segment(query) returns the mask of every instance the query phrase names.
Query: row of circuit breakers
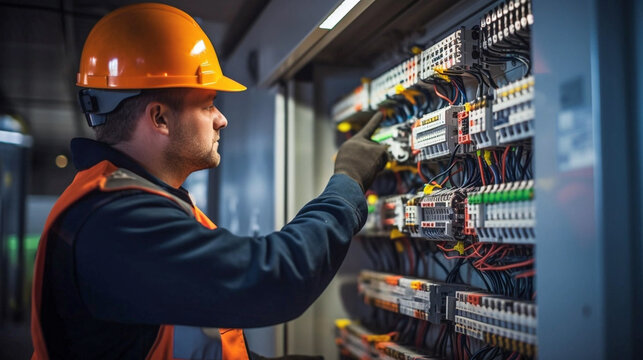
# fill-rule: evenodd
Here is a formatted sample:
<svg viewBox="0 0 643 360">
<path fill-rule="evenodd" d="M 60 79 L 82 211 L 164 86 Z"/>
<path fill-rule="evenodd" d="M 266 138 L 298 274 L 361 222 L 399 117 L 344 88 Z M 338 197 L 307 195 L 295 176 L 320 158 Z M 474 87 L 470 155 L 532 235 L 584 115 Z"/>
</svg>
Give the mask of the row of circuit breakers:
<svg viewBox="0 0 643 360">
<path fill-rule="evenodd" d="M 522 76 L 507 76 L 506 63 L 489 61 L 484 55 L 506 49 L 519 42 L 528 47 L 528 37 L 523 37 L 534 22 L 530 0 L 506 0 L 481 15 L 478 24 L 470 28 L 460 27 L 432 45 L 370 81 L 366 81 L 334 105 L 330 114 L 340 129 L 366 111 L 383 111 L 394 96 L 412 97 L 413 93 L 434 87 L 437 79 L 451 84 L 454 75 L 467 70 L 484 71 L 492 78 L 502 78 L 499 84 L 477 92 L 474 98 L 458 97 L 457 90 L 472 92 L 472 82 L 455 87 L 454 100 L 424 111 L 411 112 L 397 121 L 383 122 L 371 140 L 387 145 L 391 161 L 405 168 L 417 168 L 420 173 L 422 163 L 453 160 L 456 155 L 487 161 L 502 150 L 506 153 L 520 147 L 530 148 L 534 134 L 534 78 L 530 74 L 530 64 Z M 475 185 L 443 187 L 429 183 L 421 190 L 382 196 L 369 205 L 369 217 L 360 235 L 427 241 L 451 241 L 494 244 L 535 245 L 535 209 L 533 176 L 505 178 L 505 168 L 500 182 L 496 172 L 492 183 L 485 183 L 484 177 Z M 459 336 L 464 336 L 511 353 L 530 358 L 537 357 L 537 308 L 534 301 L 524 300 L 484 292 L 472 286 L 367 270 L 362 270 L 358 279 L 358 292 L 367 305 L 452 329 Z M 357 359 L 434 359 L 423 347 L 415 348 L 400 345 L 393 334 L 374 333 L 357 322 L 337 320 L 337 343 L 343 354 Z"/>
<path fill-rule="evenodd" d="M 465 285 L 438 282 L 365 270 L 361 272 L 358 281 L 358 291 L 370 305 L 415 318 L 429 321 L 435 324 L 449 322 L 454 324 L 456 333 L 463 334 L 510 351 L 515 351 L 530 357 L 535 355 L 536 333 L 537 321 L 536 306 L 533 302 L 516 300 L 501 296 L 479 292 Z M 357 324 L 352 324 L 346 321 L 338 321 L 340 345 L 359 359 L 369 358 L 420 359 L 430 358 L 395 344 L 387 335 L 370 333 Z M 408 355 L 402 357 L 394 356 L 391 352 Z M 363 347 L 366 342 L 369 346 Z"/>
<path fill-rule="evenodd" d="M 441 241 L 471 241 L 533 244 L 535 220 L 533 181 L 518 181 L 513 183 L 492 184 L 479 188 L 457 189 L 433 189 L 412 195 L 404 194 L 380 199 L 369 224 L 363 228 L 365 232 L 385 232 L 395 229 L 409 236 Z M 455 152 L 462 154 L 480 152 L 531 139 L 534 135 L 534 76 L 527 76 L 491 91 L 492 95 L 483 95 L 462 105 L 450 105 L 422 115 L 421 117 L 390 126 L 382 127 L 372 136 L 373 140 L 388 146 L 390 157 L 399 163 L 414 164 L 421 161 L 447 159 Z M 357 113 L 370 109 L 374 110 L 388 98 L 433 77 L 441 77 L 447 70 L 472 68 L 480 63 L 479 50 L 500 41 L 522 27 L 526 28 L 533 23 L 530 4 L 527 0 L 512 0 L 497 8 L 498 12 L 489 13 L 480 20 L 480 29 L 470 30 L 460 28 L 440 41 L 369 82 L 365 82 L 334 105 L 332 115 L 335 122 L 339 124 Z"/>
<path fill-rule="evenodd" d="M 433 189 L 429 194 L 427 190 L 415 195 L 394 195 L 381 198 L 374 207 L 363 230 L 365 234 L 388 234 L 392 230 L 396 230 L 407 236 L 439 241 L 463 241 L 496 242 L 522 244 L 532 244 L 535 239 L 534 231 L 535 221 L 534 187 L 533 180 L 488 185 L 477 188 L 463 189 Z"/>
</svg>

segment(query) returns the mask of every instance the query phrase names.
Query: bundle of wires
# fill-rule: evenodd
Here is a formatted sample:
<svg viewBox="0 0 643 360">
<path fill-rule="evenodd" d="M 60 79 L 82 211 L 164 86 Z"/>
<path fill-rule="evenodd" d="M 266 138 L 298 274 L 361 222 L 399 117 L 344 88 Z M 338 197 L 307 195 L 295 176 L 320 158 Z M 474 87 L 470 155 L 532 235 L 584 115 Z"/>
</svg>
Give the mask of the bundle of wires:
<svg viewBox="0 0 643 360">
<path fill-rule="evenodd" d="M 475 243 L 465 248 L 462 256 L 458 250 L 446 248 L 444 244 L 437 244 L 438 248 L 443 251 L 444 257 L 449 260 L 455 260 L 458 267 L 468 264 L 483 282 L 489 292 L 519 299 L 531 300 L 535 295 L 533 277 L 535 273 L 534 268 L 533 249 L 528 246 L 519 246 Z"/>
<path fill-rule="evenodd" d="M 529 31 L 519 31 L 508 37 L 504 37 L 502 43 L 489 44 L 486 49 L 482 49 L 482 59 L 484 63 L 495 65 L 503 65 L 510 61 L 521 63 L 525 69 L 523 76 L 526 76 L 531 73 L 530 46 L 530 36 Z M 473 30 L 480 29 L 476 25 Z"/>
</svg>

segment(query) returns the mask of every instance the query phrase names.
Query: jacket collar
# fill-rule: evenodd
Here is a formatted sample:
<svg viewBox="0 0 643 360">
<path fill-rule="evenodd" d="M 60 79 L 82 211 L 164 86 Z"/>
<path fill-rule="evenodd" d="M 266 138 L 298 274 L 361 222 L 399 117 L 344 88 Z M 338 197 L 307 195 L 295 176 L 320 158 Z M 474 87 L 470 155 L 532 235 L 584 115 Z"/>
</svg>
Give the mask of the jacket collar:
<svg viewBox="0 0 643 360">
<path fill-rule="evenodd" d="M 91 139 L 83 138 L 73 138 L 70 143 L 73 164 L 80 171 L 87 169 L 104 160 L 108 160 L 116 166 L 120 168 L 124 168 L 131 171 L 160 186 L 165 190 L 191 204 L 192 203 L 188 191 L 182 187 L 178 189 L 172 187 L 151 174 L 146 170 L 134 159 L 122 152 L 106 144 Z"/>
</svg>

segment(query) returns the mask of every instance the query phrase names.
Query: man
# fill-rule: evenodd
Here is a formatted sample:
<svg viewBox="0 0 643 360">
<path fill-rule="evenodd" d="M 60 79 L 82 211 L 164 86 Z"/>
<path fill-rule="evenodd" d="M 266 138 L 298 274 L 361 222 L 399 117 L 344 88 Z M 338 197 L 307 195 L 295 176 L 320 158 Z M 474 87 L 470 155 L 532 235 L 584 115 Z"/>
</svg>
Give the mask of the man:
<svg viewBox="0 0 643 360">
<path fill-rule="evenodd" d="M 32 333 L 35 359 L 148 359 L 199 358 L 249 359 L 241 328 L 264 326 L 283 322 L 299 316 L 324 290 L 343 260 L 353 234 L 363 225 L 367 214 L 363 193 L 386 160 L 385 148 L 368 140 L 382 118 L 376 115 L 362 130 L 338 150 L 334 174 L 323 193 L 305 206 L 293 220 L 280 231 L 261 237 L 240 237 L 218 228 L 194 206 L 181 184 L 191 172 L 219 165 L 218 141 L 228 121 L 212 103 L 218 92 L 245 90 L 243 86 L 223 75 L 211 42 L 190 16 L 174 7 L 157 4 L 139 4 L 118 9 L 101 19 L 89 34 L 83 50 L 77 84 L 83 88 L 78 97 L 89 124 L 95 128 L 97 140 L 73 139 L 72 156 L 79 173 L 52 209 L 41 238 L 36 261 L 32 304 Z M 207 338 L 197 327 L 203 326 L 220 328 Z"/>
</svg>

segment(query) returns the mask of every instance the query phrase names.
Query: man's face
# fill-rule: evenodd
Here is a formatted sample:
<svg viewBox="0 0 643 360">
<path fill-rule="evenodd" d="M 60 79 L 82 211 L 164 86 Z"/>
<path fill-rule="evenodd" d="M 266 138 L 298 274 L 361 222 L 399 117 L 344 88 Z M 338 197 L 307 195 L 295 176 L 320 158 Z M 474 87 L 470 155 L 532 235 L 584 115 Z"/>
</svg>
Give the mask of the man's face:
<svg viewBox="0 0 643 360">
<path fill-rule="evenodd" d="M 227 120 L 219 110 L 212 104 L 217 91 L 198 89 L 186 89 L 182 110 L 176 114 L 168 123 L 170 131 L 170 143 L 166 151 L 166 157 L 173 165 L 182 167 L 192 171 L 216 167 L 220 162 L 220 156 L 218 150 L 220 135 L 220 130 L 227 126 Z"/>
</svg>

